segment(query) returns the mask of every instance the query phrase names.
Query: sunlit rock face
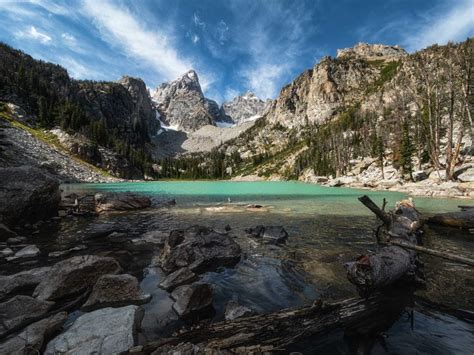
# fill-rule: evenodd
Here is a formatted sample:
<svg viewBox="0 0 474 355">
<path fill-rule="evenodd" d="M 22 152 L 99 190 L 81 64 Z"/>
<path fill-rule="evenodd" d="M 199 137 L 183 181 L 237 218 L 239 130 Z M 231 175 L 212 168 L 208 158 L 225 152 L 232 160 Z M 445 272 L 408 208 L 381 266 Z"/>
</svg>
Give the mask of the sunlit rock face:
<svg viewBox="0 0 474 355">
<path fill-rule="evenodd" d="M 259 98 L 252 92 L 249 91 L 244 94 L 236 97 L 230 101 L 223 103 L 221 110 L 226 121 L 231 122 L 235 124 L 239 124 L 257 119 L 257 118 L 261 117 L 266 108 L 268 104 Z"/>
</svg>

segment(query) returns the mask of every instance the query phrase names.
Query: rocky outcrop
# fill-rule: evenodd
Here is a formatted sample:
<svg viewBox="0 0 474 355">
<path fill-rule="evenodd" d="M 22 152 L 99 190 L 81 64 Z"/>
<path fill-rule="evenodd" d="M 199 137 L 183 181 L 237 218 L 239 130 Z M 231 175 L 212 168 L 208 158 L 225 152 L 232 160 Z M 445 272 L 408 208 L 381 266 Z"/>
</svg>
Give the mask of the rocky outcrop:
<svg viewBox="0 0 474 355">
<path fill-rule="evenodd" d="M 152 98 L 160 115 L 160 119 L 167 126 L 188 132 L 192 132 L 206 125 L 213 124 L 216 119 L 216 109 L 212 102 L 207 100 L 204 96 L 202 92 L 197 73 L 192 70 L 176 80 L 168 83 L 161 84 L 153 93 Z"/>
<path fill-rule="evenodd" d="M 46 314 L 53 306 L 55 302 L 50 302 L 33 298 L 32 297 L 19 295 L 14 297 L 7 301 L 0 304 L 0 338 L 11 332 L 16 330 L 34 321 L 39 319 Z"/>
<path fill-rule="evenodd" d="M 102 257 L 91 255 L 84 255 L 70 258 L 55 264 L 48 273 L 45 278 L 36 288 L 33 295 L 40 300 L 57 300 L 66 297 L 76 295 L 89 289 L 95 284 L 99 277 L 105 274 L 113 274 L 118 273 L 121 269 L 116 260 L 110 257 Z"/>
<path fill-rule="evenodd" d="M 226 122 L 231 122 L 235 124 L 241 124 L 245 122 L 254 120 L 261 117 L 267 106 L 267 103 L 260 99 L 252 92 L 249 91 L 244 94 L 236 97 L 230 101 L 224 102 L 221 109 L 222 111 L 223 117 Z"/>
<path fill-rule="evenodd" d="M 29 166 L 21 166 L 23 167 L 0 168 L 0 180 L 2 183 L 2 188 L 0 191 L 0 215 L 6 225 L 14 225 L 20 222 L 31 223 L 57 215 L 58 207 L 60 200 L 59 184 L 57 180 L 53 178 L 39 169 Z"/>
<path fill-rule="evenodd" d="M 159 260 L 160 265 L 166 273 L 170 273 L 184 267 L 196 273 L 200 273 L 204 271 L 215 270 L 221 266 L 233 266 L 240 260 L 241 254 L 240 246 L 229 236 L 201 226 L 196 226 L 183 230 L 175 230 L 171 232 L 160 255 Z"/>
<path fill-rule="evenodd" d="M 151 300 L 151 295 L 143 293 L 140 289 L 138 281 L 135 277 L 125 274 L 120 275 L 103 275 L 97 280 L 87 301 L 82 307 L 82 309 L 87 311 L 107 307 L 119 307 L 132 304 L 138 305 L 146 303 Z"/>
<path fill-rule="evenodd" d="M 337 58 L 361 58 L 369 60 L 395 60 L 399 59 L 408 55 L 406 51 L 398 45 L 392 46 L 381 44 L 375 44 L 359 43 L 354 46 L 350 48 L 341 49 L 337 50 Z"/>
<path fill-rule="evenodd" d="M 32 293 L 33 289 L 43 280 L 51 268 L 49 267 L 40 267 L 15 274 L 7 276 L 0 276 L 0 285 L 3 285 L 0 289 L 0 300 L 4 299 L 9 295 L 14 294 L 25 293 L 29 291 Z"/>
<path fill-rule="evenodd" d="M 122 211 L 142 209 L 147 208 L 151 206 L 151 200 L 149 197 L 141 195 L 129 193 L 113 193 L 105 194 L 99 193 L 94 196 L 95 204 L 95 209 L 97 213 L 117 211 Z"/>
<path fill-rule="evenodd" d="M 137 331 L 140 325 L 143 314 L 142 310 L 137 306 L 132 305 L 120 308 L 105 308 L 81 315 L 80 317 L 76 319 L 70 328 L 49 342 L 44 353 L 48 355 L 63 354 L 118 354 L 126 351 L 135 345 L 137 341 Z"/>
<path fill-rule="evenodd" d="M 60 312 L 50 317 L 31 324 L 25 328 L 19 333 L 9 338 L 0 344 L 0 353 L 3 354 L 28 355 L 41 353 L 41 350 L 45 342 L 61 328 L 67 318 L 67 312 Z"/>
<path fill-rule="evenodd" d="M 180 286 L 172 292 L 171 297 L 175 301 L 172 307 L 181 319 L 194 319 L 198 318 L 201 319 L 209 317 L 214 311 L 213 304 L 213 292 L 212 287 L 208 284 L 200 283 L 196 283 L 191 285 Z"/>
</svg>

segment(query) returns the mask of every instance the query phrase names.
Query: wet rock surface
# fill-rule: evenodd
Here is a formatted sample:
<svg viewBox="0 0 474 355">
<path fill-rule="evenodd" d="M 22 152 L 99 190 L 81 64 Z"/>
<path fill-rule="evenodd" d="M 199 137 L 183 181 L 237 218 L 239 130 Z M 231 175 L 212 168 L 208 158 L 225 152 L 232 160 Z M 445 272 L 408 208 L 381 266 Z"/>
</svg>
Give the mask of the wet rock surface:
<svg viewBox="0 0 474 355">
<path fill-rule="evenodd" d="M 11 336 L 6 340 L 0 344 L 0 354 L 17 354 L 15 355 L 39 354 L 45 342 L 61 328 L 67 318 L 67 312 L 60 312 L 50 317 L 31 324 L 25 328 L 20 333 Z"/>
<path fill-rule="evenodd" d="M 176 230 L 172 231 L 167 239 L 164 247 L 159 259 L 160 265 L 165 272 L 169 273 L 177 270 L 183 267 L 187 267 L 192 271 L 196 273 L 200 273 L 205 271 L 214 270 L 221 266 L 226 266 L 230 267 L 236 264 L 240 260 L 241 254 L 241 248 L 232 238 L 225 234 L 221 234 L 209 228 L 200 226 L 194 226 L 184 230 Z"/>
<path fill-rule="evenodd" d="M 232 300 L 227 303 L 225 310 L 225 319 L 227 320 L 231 320 L 242 317 L 250 316 L 254 314 L 254 312 L 249 308 L 241 305 L 237 302 L 238 301 Z"/>
<path fill-rule="evenodd" d="M 94 197 L 96 205 L 95 208 L 97 213 L 116 211 L 125 211 L 141 209 L 147 208 L 151 206 L 151 200 L 149 197 L 141 195 L 129 193 L 121 193 L 119 194 L 96 194 Z"/>
<path fill-rule="evenodd" d="M 75 320 L 71 327 L 48 343 L 44 354 L 56 355 L 60 353 L 77 354 L 117 354 L 126 351 L 136 344 L 137 331 L 140 325 L 143 314 L 140 308 L 134 305 L 118 308 L 105 308 L 84 314 Z"/>
<path fill-rule="evenodd" d="M 281 226 L 264 226 L 260 225 L 253 228 L 246 229 L 246 232 L 251 236 L 255 238 L 262 238 L 263 241 L 269 244 L 281 244 L 285 243 L 288 237 L 287 231 Z"/>
<path fill-rule="evenodd" d="M 4 336 L 9 333 L 38 319 L 45 315 L 53 306 L 55 302 L 51 302 L 40 300 L 27 296 L 18 295 L 5 302 L 0 303 L 0 319 L 2 320 L 0 323 L 0 337 Z"/>
<path fill-rule="evenodd" d="M 171 298 L 175 301 L 172 307 L 181 319 L 195 319 L 197 318 L 202 319 L 213 315 L 214 310 L 213 305 L 213 290 L 210 284 L 203 283 L 194 283 L 196 284 L 180 286 L 171 293 Z"/>
<path fill-rule="evenodd" d="M 198 276 L 188 268 L 184 267 L 175 271 L 170 274 L 160 282 L 159 287 L 169 292 L 173 291 L 176 287 L 184 285 L 189 284 L 197 280 Z"/>
<path fill-rule="evenodd" d="M 138 305 L 146 303 L 151 300 L 151 295 L 145 294 L 141 291 L 137 279 L 131 275 L 124 274 L 120 275 L 103 275 L 97 280 L 87 301 L 82 307 L 82 309 L 87 311 L 107 307 L 119 307 L 132 304 Z"/>
<path fill-rule="evenodd" d="M 84 255 L 70 258 L 60 262 L 54 265 L 41 283 L 37 287 L 34 292 L 34 296 L 43 300 L 55 300 L 74 295 L 91 288 L 101 275 L 118 273 L 121 269 L 118 263 L 114 258 L 108 257 L 101 257 L 93 255 Z"/>
</svg>

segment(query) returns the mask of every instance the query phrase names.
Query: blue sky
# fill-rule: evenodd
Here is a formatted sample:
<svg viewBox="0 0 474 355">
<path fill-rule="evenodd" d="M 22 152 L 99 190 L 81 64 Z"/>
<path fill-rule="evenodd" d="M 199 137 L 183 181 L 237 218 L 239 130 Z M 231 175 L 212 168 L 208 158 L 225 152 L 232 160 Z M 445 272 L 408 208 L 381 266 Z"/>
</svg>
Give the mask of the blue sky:
<svg viewBox="0 0 474 355">
<path fill-rule="evenodd" d="M 411 52 L 434 43 L 443 44 L 450 40 L 459 41 L 474 35 L 474 0 L 369 0 L 302 0 L 298 1 L 284 0 L 196 0 L 116 1 L 109 0 L 55 1 L 50 0 L 12 1 L 0 0 L 0 40 L 37 58 L 57 63 L 65 67 L 73 77 L 81 79 L 116 80 L 125 75 L 141 77 L 152 90 L 162 82 L 175 79 L 190 69 L 196 69 L 206 96 L 221 102 L 250 89 L 263 99 L 276 97 L 281 87 L 289 83 L 304 70 L 311 67 L 325 55 L 335 55 L 337 49 L 351 46 L 358 42 L 398 44 Z"/>
</svg>

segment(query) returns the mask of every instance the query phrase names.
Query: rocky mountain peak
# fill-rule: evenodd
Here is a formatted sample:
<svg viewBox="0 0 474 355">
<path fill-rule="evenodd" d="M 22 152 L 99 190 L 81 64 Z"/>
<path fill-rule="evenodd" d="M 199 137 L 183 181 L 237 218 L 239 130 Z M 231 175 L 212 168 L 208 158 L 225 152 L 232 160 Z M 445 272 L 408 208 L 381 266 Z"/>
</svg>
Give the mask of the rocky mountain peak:
<svg viewBox="0 0 474 355">
<path fill-rule="evenodd" d="M 230 101 L 223 103 L 221 110 L 223 114 L 227 121 L 231 121 L 236 124 L 238 124 L 258 118 L 262 115 L 267 105 L 264 101 L 259 98 L 251 91 L 248 91 L 242 95 L 236 97 Z"/>
<path fill-rule="evenodd" d="M 407 55 L 407 53 L 404 49 L 397 45 L 393 46 L 381 44 L 370 44 L 361 42 L 350 48 L 340 49 L 337 52 L 337 58 L 342 58 L 353 57 L 373 60 L 378 59 L 397 59 L 403 57 Z"/>
</svg>

